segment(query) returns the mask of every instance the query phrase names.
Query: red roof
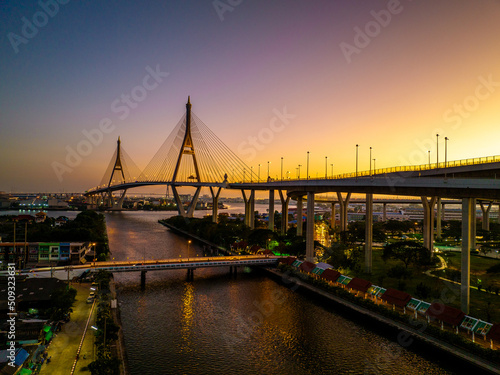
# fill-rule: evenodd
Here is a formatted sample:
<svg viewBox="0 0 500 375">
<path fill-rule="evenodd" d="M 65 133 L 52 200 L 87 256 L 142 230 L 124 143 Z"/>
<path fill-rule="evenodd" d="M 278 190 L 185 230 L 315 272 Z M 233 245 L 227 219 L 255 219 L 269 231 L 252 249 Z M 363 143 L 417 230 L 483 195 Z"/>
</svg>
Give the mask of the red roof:
<svg viewBox="0 0 500 375">
<path fill-rule="evenodd" d="M 463 320 L 466 314 L 460 310 L 456 308 L 450 307 L 438 302 L 433 302 L 426 312 L 427 315 L 435 318 L 446 323 L 448 323 L 454 326 L 458 326 Z"/>
<path fill-rule="evenodd" d="M 312 272 L 316 267 L 317 266 L 313 263 L 312 262 L 304 261 L 299 267 L 299 269 L 305 272 Z"/>
<path fill-rule="evenodd" d="M 384 300 L 391 304 L 395 305 L 399 307 L 405 307 L 411 299 L 412 298 L 410 294 L 395 289 L 389 288 L 384 293 L 381 297 Z"/>
<path fill-rule="evenodd" d="M 36 218 L 30 215 L 19 215 L 13 219 L 18 220 L 29 220 L 27 221 L 33 220 Z"/>
<path fill-rule="evenodd" d="M 493 325 L 489 331 L 486 336 L 487 339 L 491 339 L 493 340 L 500 341 L 500 324 L 493 324 Z"/>
<path fill-rule="evenodd" d="M 253 245 L 249 250 L 249 252 L 254 253 L 254 254 L 258 252 L 257 251 L 261 249 L 262 248 L 258 245 Z"/>
<path fill-rule="evenodd" d="M 280 259 L 280 263 L 286 264 L 288 265 L 292 265 L 292 264 L 296 259 L 296 257 L 285 257 L 287 258 L 282 258 Z"/>
<path fill-rule="evenodd" d="M 372 283 L 366 280 L 359 278 L 355 277 L 348 283 L 347 287 L 361 292 L 366 293 L 368 289 L 372 284 Z"/>
<path fill-rule="evenodd" d="M 326 280 L 331 281 L 335 281 L 339 278 L 341 274 L 337 271 L 333 269 L 326 269 L 325 271 L 321 273 L 320 277 Z"/>
</svg>

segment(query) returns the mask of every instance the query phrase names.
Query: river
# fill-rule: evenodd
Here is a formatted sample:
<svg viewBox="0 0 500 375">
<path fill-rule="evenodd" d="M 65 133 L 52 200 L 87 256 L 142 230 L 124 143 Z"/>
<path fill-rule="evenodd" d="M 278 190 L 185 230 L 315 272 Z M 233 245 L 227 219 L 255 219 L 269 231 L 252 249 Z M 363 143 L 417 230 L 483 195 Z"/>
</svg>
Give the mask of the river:
<svg viewBox="0 0 500 375">
<path fill-rule="evenodd" d="M 268 278 L 262 273 L 249 269 L 239 270 L 237 277 L 230 276 L 228 268 L 195 270 L 194 281 L 187 282 L 185 270 L 176 270 L 148 272 L 145 292 L 139 288 L 140 273 L 116 274 L 116 280 L 125 341 L 130 371 L 132 375 L 183 374 L 425 374 L 449 374 L 454 372 L 442 361 L 405 349 L 365 327 L 347 319 L 313 298 L 296 293 Z M 139 212 L 105 213 L 112 256 L 117 260 L 170 258 L 189 255 L 187 240 L 170 232 L 156 221 L 175 213 Z M 189 249 L 190 256 L 202 255 L 201 249 L 192 243 Z"/>
</svg>

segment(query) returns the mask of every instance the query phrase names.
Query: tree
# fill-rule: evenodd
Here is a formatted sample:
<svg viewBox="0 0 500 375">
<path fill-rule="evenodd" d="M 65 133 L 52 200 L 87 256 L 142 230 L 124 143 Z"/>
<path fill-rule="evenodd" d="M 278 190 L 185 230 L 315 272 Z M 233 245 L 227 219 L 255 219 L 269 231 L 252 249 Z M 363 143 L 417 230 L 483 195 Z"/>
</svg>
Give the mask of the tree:
<svg viewBox="0 0 500 375">
<path fill-rule="evenodd" d="M 363 252 L 362 253 L 361 247 L 355 246 L 356 247 L 351 247 L 343 243 L 335 242 L 329 248 L 325 248 L 324 255 L 324 261 L 332 265 L 337 268 L 356 270 L 360 268 L 361 261 Z"/>
<path fill-rule="evenodd" d="M 403 262 L 406 269 L 410 264 L 421 265 L 430 261 L 430 251 L 417 242 L 411 241 L 402 241 L 390 244 L 385 246 L 382 257 L 385 262 L 389 259 L 394 259 L 399 260 Z"/>
<path fill-rule="evenodd" d="M 72 288 L 66 289 L 67 288 L 62 288 L 53 292 L 51 296 L 51 307 L 48 311 L 50 315 L 52 320 L 56 321 L 64 319 L 65 315 L 72 311 L 72 307 L 74 303 L 76 296 L 76 289 Z"/>
</svg>

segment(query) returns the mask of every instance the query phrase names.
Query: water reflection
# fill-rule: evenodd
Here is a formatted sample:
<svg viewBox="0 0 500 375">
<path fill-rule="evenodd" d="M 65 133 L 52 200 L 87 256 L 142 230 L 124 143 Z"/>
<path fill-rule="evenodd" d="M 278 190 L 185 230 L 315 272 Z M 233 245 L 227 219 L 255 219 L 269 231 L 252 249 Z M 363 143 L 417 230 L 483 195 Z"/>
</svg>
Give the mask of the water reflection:
<svg viewBox="0 0 500 375">
<path fill-rule="evenodd" d="M 131 374 L 145 375 L 154 374 L 342 374 L 448 374 L 439 365 L 405 349 L 396 350 L 392 342 L 336 314 L 335 310 L 292 291 L 256 272 L 239 272 L 236 278 L 230 276 L 227 268 L 195 270 L 194 281 L 186 282 L 186 270 L 147 272 L 146 291 L 140 291 L 138 273 L 118 274 L 114 277 L 120 288 L 118 298 L 121 304 L 121 315 Z M 127 213 L 106 214 L 109 231 L 108 235 L 113 256 L 119 259 L 140 258 L 146 243 L 147 254 L 156 258 L 178 257 L 179 249 L 186 248 L 186 239 L 175 236 L 156 221 L 166 216 L 161 213 Z M 191 243 L 190 252 L 202 254 L 201 249 Z"/>
</svg>

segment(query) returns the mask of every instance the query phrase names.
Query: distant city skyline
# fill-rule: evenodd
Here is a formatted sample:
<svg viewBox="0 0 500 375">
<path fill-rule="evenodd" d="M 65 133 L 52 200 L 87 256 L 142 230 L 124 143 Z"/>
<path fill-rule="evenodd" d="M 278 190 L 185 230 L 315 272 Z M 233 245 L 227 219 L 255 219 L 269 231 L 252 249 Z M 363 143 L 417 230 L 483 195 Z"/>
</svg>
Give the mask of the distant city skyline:
<svg viewBox="0 0 500 375">
<path fill-rule="evenodd" d="M 270 160 L 270 176 L 280 176 L 282 156 L 285 174 L 296 178 L 298 165 L 304 166 L 310 151 L 310 177 L 329 175 L 341 173 L 354 172 L 356 148 L 359 144 L 359 170 L 368 170 L 374 158 L 377 168 L 417 164 L 435 163 L 439 146 L 439 160 L 444 162 L 447 137 L 447 160 L 500 155 L 496 145 L 500 132 L 500 74 L 498 40 L 500 33 L 500 2 L 495 0 L 419 2 L 406 0 L 340 2 L 324 1 L 207 1 L 158 2 L 108 1 L 104 3 L 45 0 L 37 1 L 4 1 L 1 6 L 0 115 L 0 191 L 83 191 L 99 184 L 120 136 L 124 149 L 141 169 L 145 167 L 184 114 L 187 98 L 190 94 L 193 112 L 255 172 L 259 163 L 263 165 L 261 175 L 267 177 L 267 164 Z"/>
</svg>

